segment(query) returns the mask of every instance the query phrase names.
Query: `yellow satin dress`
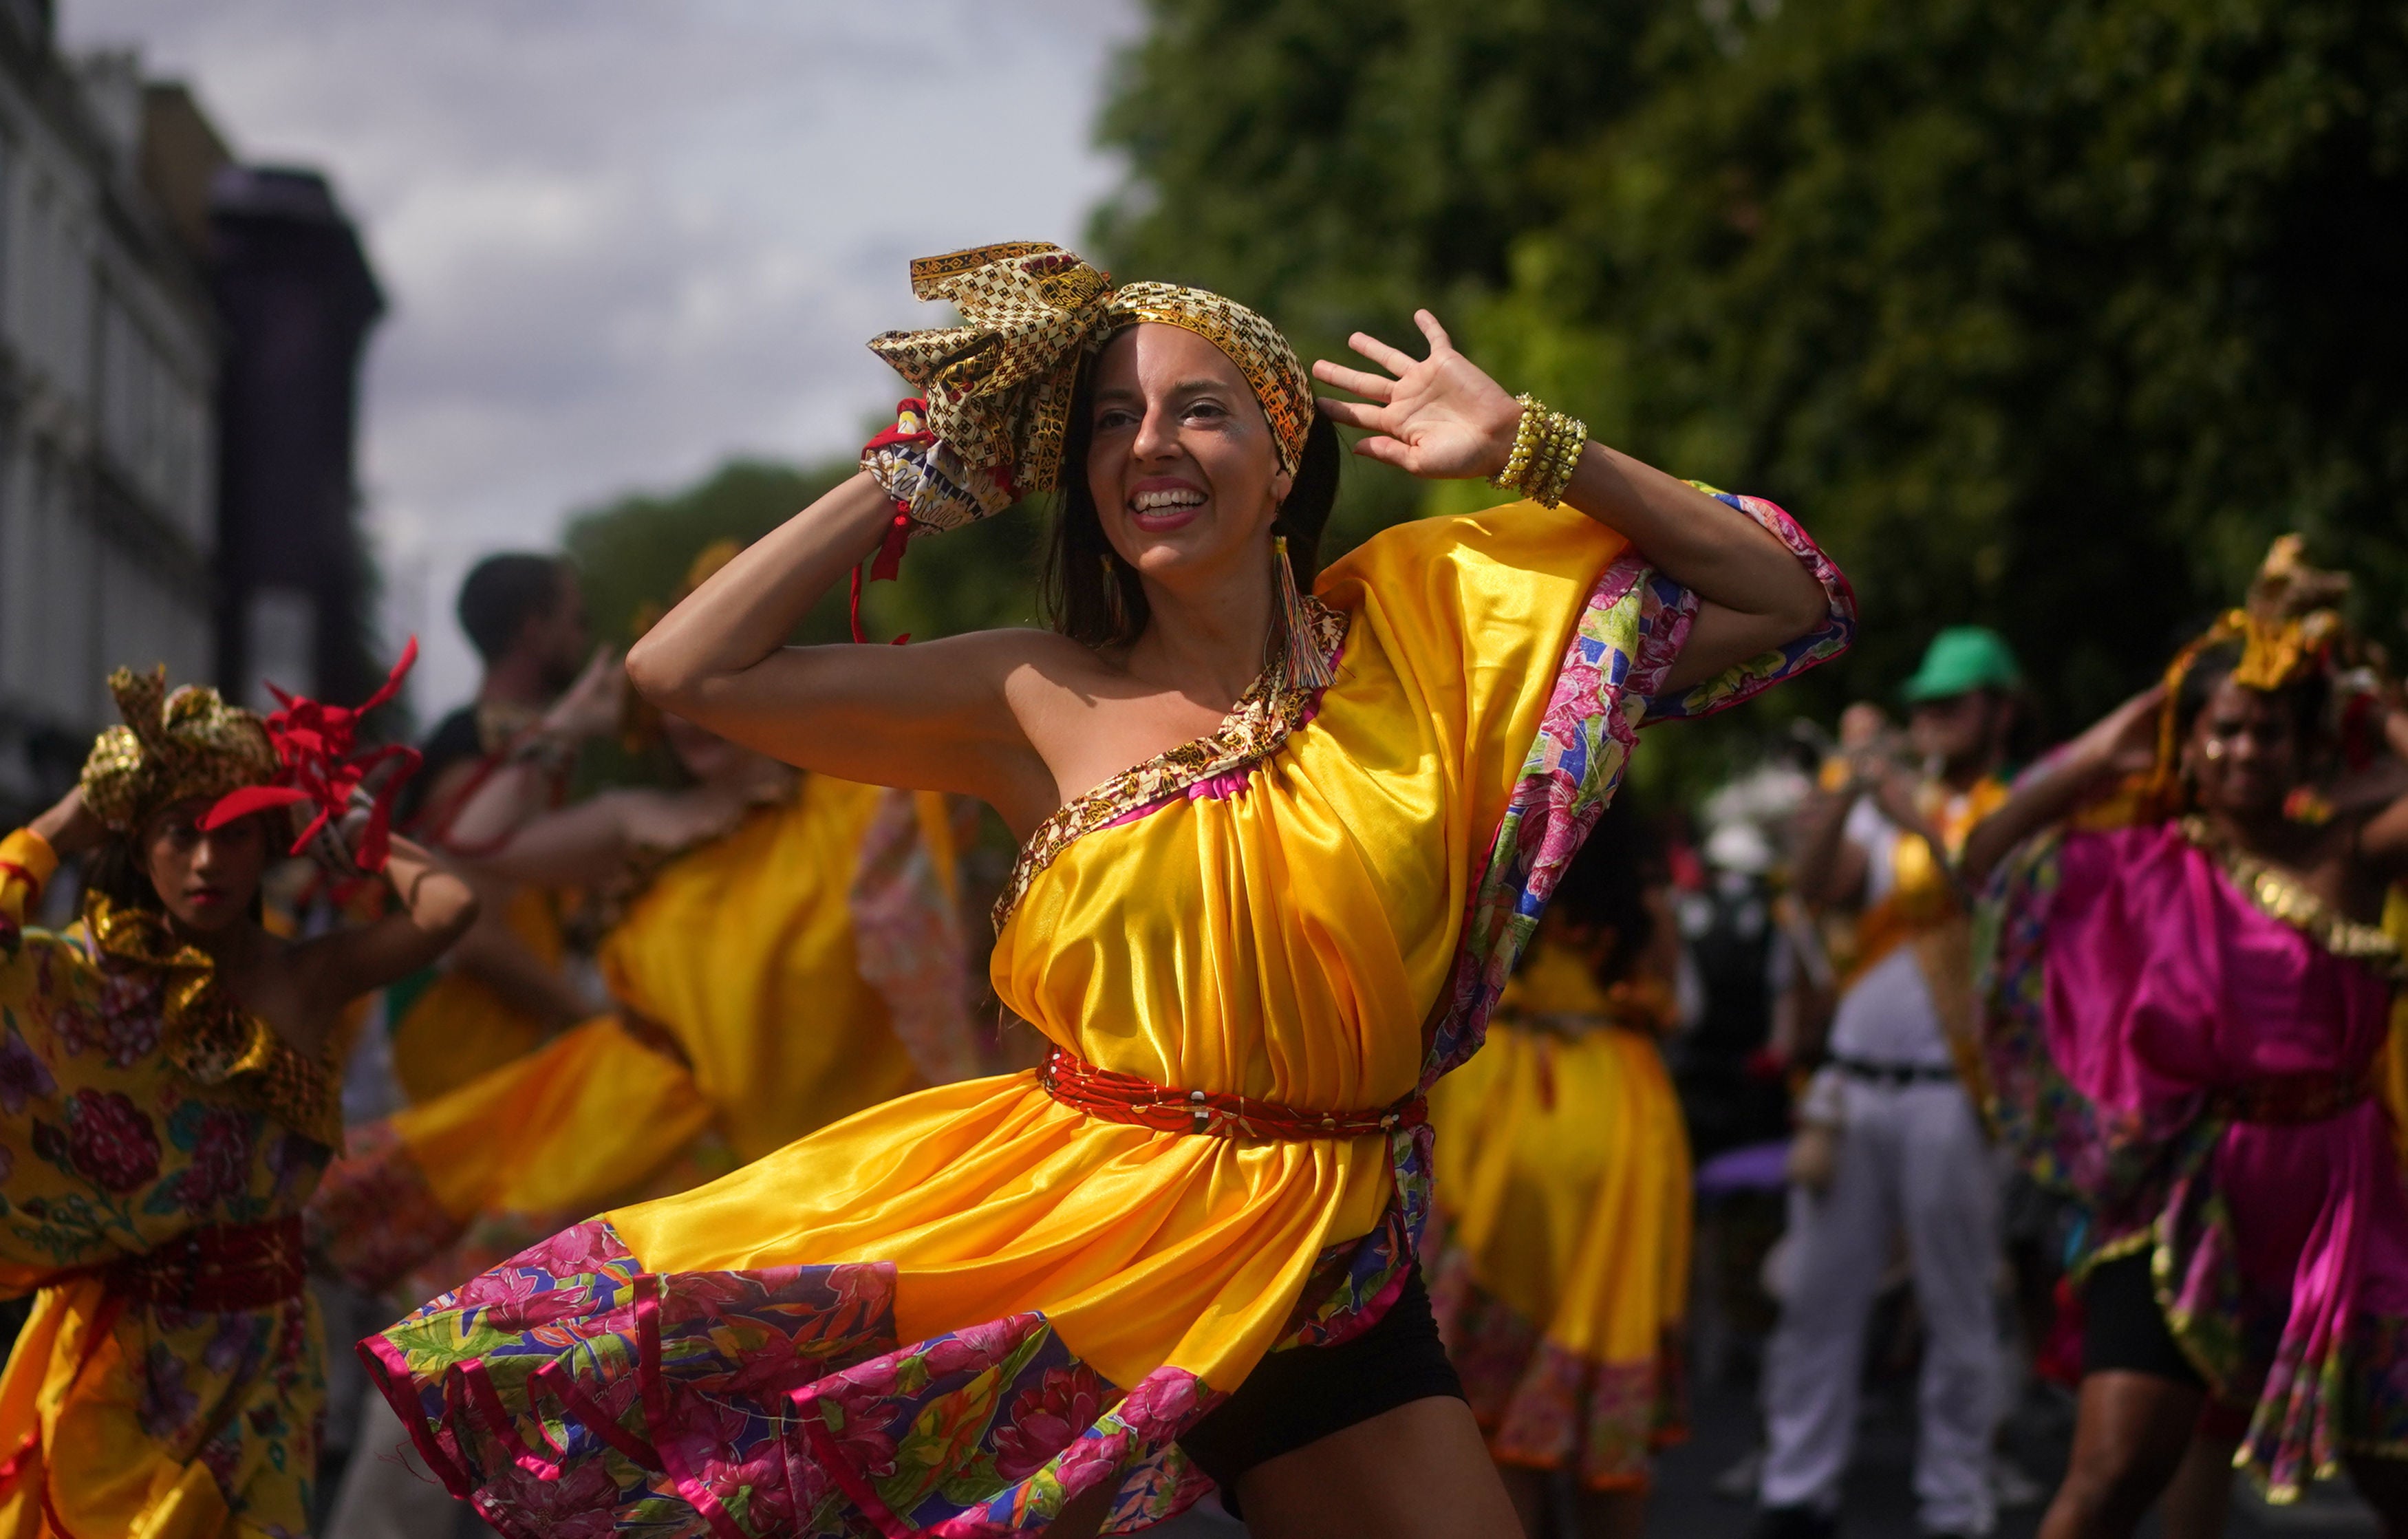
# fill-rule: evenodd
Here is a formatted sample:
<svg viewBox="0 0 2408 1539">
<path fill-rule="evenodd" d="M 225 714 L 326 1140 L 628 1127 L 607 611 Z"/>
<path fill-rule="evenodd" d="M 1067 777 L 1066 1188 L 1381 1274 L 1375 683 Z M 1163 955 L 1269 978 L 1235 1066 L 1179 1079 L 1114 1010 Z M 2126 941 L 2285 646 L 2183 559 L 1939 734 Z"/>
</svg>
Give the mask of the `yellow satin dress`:
<svg viewBox="0 0 2408 1539">
<path fill-rule="evenodd" d="M 1502 1464 L 1570 1472 L 1590 1489 L 1645 1489 L 1651 1452 L 1682 1435 L 1684 1413 L 1678 1333 L 1685 1312 L 1691 1234 L 1691 1158 L 1679 1105 L 1657 1043 L 1672 1014 L 1668 991 L 1651 977 L 1606 988 L 1578 954 L 1541 940 L 1504 993 L 1484 1051 L 1433 1089 L 1439 1220 L 1426 1235 L 1434 1312 L 1493 1454 Z"/>
<path fill-rule="evenodd" d="M 596 960 L 618 1007 L 452 1091 L 351 1133 L 349 1152 L 329 1172 L 308 1216 L 332 1266 L 349 1280 L 377 1291 L 430 1264 L 441 1269 L 414 1286 L 453 1282 L 610 1201 L 685 1189 L 873 1103 L 979 1067 L 966 1006 L 943 801 L 814 775 L 801 778 L 793 796 L 755 810 L 728 834 L 673 856 L 652 874 L 602 942 Z"/>
<path fill-rule="evenodd" d="M 1308 1109 L 1380 1107 L 1412 1090 L 1421 1069 L 1423 1027 L 1446 978 L 1472 876 L 1535 734 L 1574 619 L 1620 539 L 1581 514 L 1523 508 L 1512 518 L 1427 521 L 1387 532 L 1331 571 L 1320 596 L 1354 621 L 1318 715 L 1231 784 L 1178 796 L 1132 821 L 1117 821 L 1159 797 L 1167 779 L 1125 775 L 1067 805 L 1029 843 L 1008 896 L 990 973 L 1004 1005 L 1084 1061 L 1165 1086 L 1231 1092 Z M 796 1261 L 887 1260 L 897 1268 L 896 1330 L 907 1342 L 1009 1314 L 1039 1299 L 1068 1350 L 1124 1386 L 1173 1363 L 1215 1387 L 1232 1388 L 1278 1337 L 1320 1249 L 1372 1230 L 1391 1196 L 1384 1139 L 1250 1143 L 1171 1135 L 1092 1119 L 1057 1103 L 1026 1074 L 947 1086 L 872 1110 L 695 1193 L 608 1215 L 631 1251 L 654 1272 L 741 1271 Z"/>
<path fill-rule="evenodd" d="M 88 902 L 85 921 L 61 935 L 20 927 L 57 861 L 41 838 L 22 829 L 0 841 L 0 1292 L 36 1297 L 0 1379 L 0 1539 L 263 1539 L 308 1530 L 324 1394 L 320 1321 L 304 1287 L 297 1216 L 340 1132 L 334 1043 L 324 1062 L 307 1058 L 219 997 L 206 955 L 176 946 L 148 916 Z M 284 1277 L 233 1307 L 185 1307 L 129 1289 L 124 1269 L 164 1268 L 176 1298 L 179 1249 L 196 1230 L 222 1233 L 235 1227 L 253 1238 L 242 1253 L 258 1271 Z"/>
<path fill-rule="evenodd" d="M 1270 1138 L 1197 1136 L 1074 1111 L 1027 1072 L 938 1087 L 871 1108 L 691 1193 L 614 1211 L 529 1249 L 361 1345 L 437 1474 L 502 1526 L 615 1520 L 666 1534 L 1033 1533 L 1099 1481 L 1114 1491 L 1112 1532 L 1161 1521 L 1209 1487 L 1174 1441 L 1274 1346 L 1336 1340 L 1369 1325 L 1396 1296 L 1427 1197 L 1426 1129 Z M 1387 529 L 1323 573 L 1307 641 L 1335 660 L 1335 683 L 1313 694 L 1267 669 L 1217 729 L 1074 798 L 1031 837 L 1001 900 L 990 976 L 1003 1004 L 1071 1056 L 1182 1098 L 1240 1095 L 1304 1112 L 1378 1113 L 1466 1052 L 1545 890 L 1523 887 L 1527 870 L 1555 870 L 1612 784 L 1685 633 L 1695 598 L 1655 575 L 1617 536 L 1572 511 L 1521 505 Z M 1779 511 L 1749 501 L 1835 596 L 1828 630 L 1670 702 L 1671 714 L 1714 708 L 1845 646 L 1846 585 Z"/>
</svg>

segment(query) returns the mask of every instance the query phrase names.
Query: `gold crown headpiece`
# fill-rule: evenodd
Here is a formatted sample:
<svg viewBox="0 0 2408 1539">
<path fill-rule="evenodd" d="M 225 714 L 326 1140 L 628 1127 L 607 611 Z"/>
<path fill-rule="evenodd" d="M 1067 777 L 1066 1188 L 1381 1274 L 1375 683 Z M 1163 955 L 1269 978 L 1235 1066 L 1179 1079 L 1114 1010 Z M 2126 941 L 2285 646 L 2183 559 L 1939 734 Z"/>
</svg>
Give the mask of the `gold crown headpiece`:
<svg viewBox="0 0 2408 1539">
<path fill-rule="evenodd" d="M 96 738 L 79 781 L 86 807 L 113 833 L 131 833 L 156 809 L 191 798 L 206 798 L 213 802 L 236 790 L 266 784 L 277 774 L 280 759 L 259 715 L 226 703 L 213 687 L 189 684 L 168 691 L 164 665 L 143 674 L 120 667 L 108 681 L 123 725 L 108 727 Z"/>
<path fill-rule="evenodd" d="M 2238 640 L 2243 654 L 2230 677 L 2243 687 L 2268 692 L 2282 690 L 2337 666 L 2350 638 L 2337 606 L 2351 587 L 2348 574 L 2316 569 L 2306 563 L 2302 537 L 2288 532 L 2275 539 L 2249 586 L 2243 606 L 2228 611 L 2176 655 L 2164 675 L 2165 699 L 2160 710 L 2157 762 L 2150 778 L 2148 798 L 2170 812 L 2181 803 L 2176 735 L 2179 698 L 2185 683 L 2201 654 Z"/>
</svg>

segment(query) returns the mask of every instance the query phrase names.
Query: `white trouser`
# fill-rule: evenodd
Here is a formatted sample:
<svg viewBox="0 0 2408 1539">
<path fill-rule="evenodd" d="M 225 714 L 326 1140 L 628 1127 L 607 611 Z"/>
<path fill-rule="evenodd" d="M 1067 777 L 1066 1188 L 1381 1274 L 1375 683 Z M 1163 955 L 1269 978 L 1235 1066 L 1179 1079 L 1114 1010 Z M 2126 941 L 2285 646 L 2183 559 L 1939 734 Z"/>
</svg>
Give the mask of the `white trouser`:
<svg viewBox="0 0 2408 1539">
<path fill-rule="evenodd" d="M 372 1387 L 360 1408 L 357 1436 L 326 1527 L 325 1539 L 465 1539 L 492 1532 L 466 1504 L 454 1499 L 422 1460 L 396 1412 Z"/>
<path fill-rule="evenodd" d="M 1844 1083 L 1845 1121 L 1831 1185 L 1819 1195 L 1793 1187 L 1789 1197 L 1789 1279 L 1766 1365 L 1764 1391 L 1769 1443 L 1759 1494 L 1765 1506 L 1807 1506 L 1836 1513 L 1856 1417 L 1867 1319 L 1898 1229 L 1903 1229 L 1927 1336 L 1919 1392 L 1919 1435 L 1914 1481 L 1921 1526 L 1928 1532 L 1987 1534 L 1996 1520 L 1987 1475 L 2002 1370 L 1993 1291 L 2000 1262 L 1999 1192 L 1993 1164 L 1967 1094 L 1953 1079 L 1893 1086 L 1851 1079 Z"/>
</svg>

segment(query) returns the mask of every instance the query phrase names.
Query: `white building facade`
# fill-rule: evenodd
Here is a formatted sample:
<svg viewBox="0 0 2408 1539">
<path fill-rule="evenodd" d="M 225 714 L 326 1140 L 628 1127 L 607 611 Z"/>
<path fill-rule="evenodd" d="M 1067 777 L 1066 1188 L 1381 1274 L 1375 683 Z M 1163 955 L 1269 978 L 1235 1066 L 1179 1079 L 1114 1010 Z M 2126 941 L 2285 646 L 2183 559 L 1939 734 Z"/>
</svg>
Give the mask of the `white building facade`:
<svg viewBox="0 0 2408 1539">
<path fill-rule="evenodd" d="M 204 280 L 140 187 L 136 165 L 142 85 L 132 57 L 100 57 L 73 67 L 57 56 L 33 7 L 0 6 L 0 805 L 21 812 L 59 783 L 63 766 L 114 715 L 104 682 L 112 667 L 165 665 L 174 682 L 208 681 L 214 663 L 218 324 Z"/>
</svg>

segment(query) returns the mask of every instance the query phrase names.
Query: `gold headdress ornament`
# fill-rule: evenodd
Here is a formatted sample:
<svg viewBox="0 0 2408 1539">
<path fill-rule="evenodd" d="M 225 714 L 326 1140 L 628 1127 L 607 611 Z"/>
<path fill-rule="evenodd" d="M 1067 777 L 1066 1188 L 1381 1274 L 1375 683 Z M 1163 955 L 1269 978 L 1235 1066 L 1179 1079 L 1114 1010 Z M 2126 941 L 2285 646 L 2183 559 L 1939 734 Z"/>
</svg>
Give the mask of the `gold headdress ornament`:
<svg viewBox="0 0 2408 1539">
<path fill-rule="evenodd" d="M 1018 241 L 919 259 L 910 264 L 911 291 L 921 300 L 952 302 L 964 325 L 881 334 L 868 346 L 925 396 L 906 404 L 898 430 L 874 439 L 863 461 L 898 500 L 898 523 L 942 530 L 1000 511 L 1022 494 L 1052 490 L 1057 482 L 1078 365 L 1125 327 L 1148 321 L 1182 327 L 1213 342 L 1238 365 L 1266 413 L 1283 468 L 1297 470 L 1314 410 L 1310 379 L 1278 328 L 1254 310 L 1207 291 L 1154 281 L 1113 287 L 1109 276 L 1072 253 L 1044 242 Z"/>
<path fill-rule="evenodd" d="M 169 692 L 163 666 L 144 674 L 121 667 L 108 681 L 123 724 L 108 727 L 97 737 L 82 772 L 80 785 L 85 805 L 105 827 L 118 834 L 132 833 L 151 812 L 188 798 L 206 798 L 213 803 L 235 791 L 267 784 L 280 770 L 280 757 L 259 715 L 227 704 L 212 687 L 187 684 Z"/>
<path fill-rule="evenodd" d="M 2348 636 L 2337 606 L 2351 586 L 2348 574 L 2321 570 L 2306 565 L 2302 537 L 2293 532 L 2276 538 L 2251 583 L 2243 606 L 2228 611 L 2173 658 L 2164 676 L 2165 698 L 2160 710 L 2157 753 L 2147 798 L 2169 813 L 2183 803 L 2178 769 L 2177 715 L 2183 685 L 2200 654 L 2213 648 L 2239 640 L 2243 652 L 2230 677 L 2243 687 L 2270 692 L 2284 689 L 2336 666 Z"/>
<path fill-rule="evenodd" d="M 650 598 L 639 603 L 631 617 L 630 640 L 641 639 L 665 614 L 742 553 L 742 542 L 724 538 L 709 542 L 692 560 L 682 581 L 666 605 Z M 633 689 L 624 689 L 621 696 L 620 732 L 623 744 L 630 754 L 646 752 L 660 739 L 661 712 Z"/>
</svg>

